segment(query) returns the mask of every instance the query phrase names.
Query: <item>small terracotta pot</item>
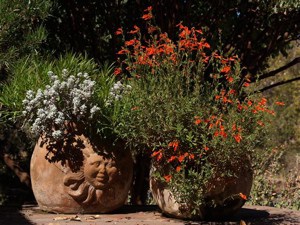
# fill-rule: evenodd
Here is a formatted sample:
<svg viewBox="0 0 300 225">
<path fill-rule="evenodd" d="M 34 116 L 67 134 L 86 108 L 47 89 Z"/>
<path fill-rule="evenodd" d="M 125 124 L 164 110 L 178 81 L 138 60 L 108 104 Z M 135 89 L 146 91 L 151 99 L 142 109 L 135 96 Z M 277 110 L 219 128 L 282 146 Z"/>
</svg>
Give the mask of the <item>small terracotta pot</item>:
<svg viewBox="0 0 300 225">
<path fill-rule="evenodd" d="M 131 186 L 133 170 L 133 162 L 130 153 L 124 150 L 124 146 L 121 144 L 112 145 L 111 143 L 95 143 L 85 136 L 81 134 L 74 134 L 72 140 L 60 144 L 50 145 L 40 137 L 35 147 L 31 160 L 30 168 L 33 192 L 39 206 L 42 210 L 61 213 L 106 213 L 117 209 L 123 205 L 127 199 L 128 193 Z"/>
<path fill-rule="evenodd" d="M 150 189 L 154 199 L 164 214 L 173 217 L 181 219 L 203 220 L 204 219 L 221 219 L 234 215 L 244 204 L 246 200 L 241 197 L 246 196 L 249 196 L 253 181 L 253 171 L 250 162 L 246 166 L 244 161 L 241 165 L 236 165 L 235 176 L 225 177 L 221 176 L 222 170 L 209 180 L 206 185 L 202 187 L 203 193 L 204 204 L 197 209 L 197 215 L 191 213 L 196 208 L 189 202 L 179 202 L 178 199 L 170 189 L 167 183 L 156 179 L 150 175 Z M 216 205 L 213 207 L 204 203 L 213 201 Z M 166 169 L 158 168 L 161 171 L 166 171 Z M 157 171 L 157 168 L 153 168 L 152 171 Z M 240 193 L 244 194 L 241 196 Z"/>
</svg>

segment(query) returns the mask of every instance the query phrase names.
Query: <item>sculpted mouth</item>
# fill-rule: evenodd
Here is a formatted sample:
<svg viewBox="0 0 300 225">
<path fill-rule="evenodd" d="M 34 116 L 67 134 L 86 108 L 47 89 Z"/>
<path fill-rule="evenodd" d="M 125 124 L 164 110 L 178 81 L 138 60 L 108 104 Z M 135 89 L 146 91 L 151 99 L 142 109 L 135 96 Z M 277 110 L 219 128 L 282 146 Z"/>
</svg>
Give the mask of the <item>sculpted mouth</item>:
<svg viewBox="0 0 300 225">
<path fill-rule="evenodd" d="M 96 180 L 101 182 L 106 181 L 107 181 L 107 176 L 103 175 L 98 175 L 96 178 Z"/>
</svg>

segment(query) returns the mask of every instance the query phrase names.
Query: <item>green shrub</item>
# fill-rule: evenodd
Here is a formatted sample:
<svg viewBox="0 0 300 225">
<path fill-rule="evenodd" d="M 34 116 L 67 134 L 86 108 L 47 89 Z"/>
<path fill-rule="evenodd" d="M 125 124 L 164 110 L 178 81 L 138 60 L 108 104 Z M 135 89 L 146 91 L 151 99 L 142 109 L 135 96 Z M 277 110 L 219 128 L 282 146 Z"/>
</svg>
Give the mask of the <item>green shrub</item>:
<svg viewBox="0 0 300 225">
<path fill-rule="evenodd" d="M 247 171 L 251 171 L 252 167 L 249 161 L 255 160 L 255 147 L 262 139 L 263 133 L 268 122 L 267 115 L 273 115 L 274 111 L 267 106 L 267 100 L 258 95 L 251 95 L 248 91 L 249 81 L 241 76 L 242 69 L 236 56 L 224 57 L 219 52 L 211 50 L 201 31 L 179 24 L 179 39 L 176 43 L 170 40 L 167 35 L 151 24 L 152 14 L 150 6 L 142 18 L 146 21 L 147 34 L 142 34 L 140 28 L 136 26 L 130 32 L 131 38 L 118 53 L 123 59 L 120 67 L 115 70 L 115 75 L 130 74 L 129 79 L 123 80 L 132 86 L 131 92 L 125 94 L 121 102 L 122 112 L 119 116 L 119 123 L 115 125 L 119 135 L 126 139 L 135 153 L 151 154 L 153 163 L 156 170 L 154 174 L 160 180 L 167 183 L 171 189 L 177 196 L 177 202 L 188 202 L 197 209 L 204 204 L 215 206 L 225 204 L 226 199 L 209 201 L 205 199 L 205 186 L 208 181 L 219 176 L 224 177 L 236 176 L 241 167 Z M 246 198 L 242 193 L 236 193 L 237 197 Z M 118 29 L 117 34 L 122 34 L 122 29 Z M 226 196 L 230 198 L 236 196 Z"/>
</svg>

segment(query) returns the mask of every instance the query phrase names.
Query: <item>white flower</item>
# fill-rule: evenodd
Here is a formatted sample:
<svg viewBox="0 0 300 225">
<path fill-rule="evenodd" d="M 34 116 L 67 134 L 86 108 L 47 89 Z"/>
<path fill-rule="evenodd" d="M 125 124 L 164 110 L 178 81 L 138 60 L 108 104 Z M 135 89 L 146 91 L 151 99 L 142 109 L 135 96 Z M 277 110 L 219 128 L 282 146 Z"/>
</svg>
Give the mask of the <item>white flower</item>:
<svg viewBox="0 0 300 225">
<path fill-rule="evenodd" d="M 90 115 L 91 113 L 90 118 L 92 118 L 96 112 L 100 111 L 100 108 L 96 106 L 93 106 L 90 110 Z"/>
<path fill-rule="evenodd" d="M 56 130 L 52 132 L 52 137 L 56 140 L 61 139 L 63 136 L 63 132 L 60 130 Z"/>
<path fill-rule="evenodd" d="M 30 100 L 34 98 L 34 92 L 32 90 L 28 90 L 26 93 L 26 99 L 29 99 Z"/>
<path fill-rule="evenodd" d="M 65 122 L 76 118 L 79 120 L 83 120 L 92 119 L 100 109 L 96 104 L 93 104 L 92 98 L 94 91 L 95 81 L 91 80 L 87 73 L 79 73 L 74 76 L 69 74 L 68 70 L 63 69 L 61 79 L 50 70 L 48 73 L 50 81 L 50 85 L 46 85 L 44 90 L 39 89 L 36 93 L 31 90 L 27 91 L 25 99 L 23 101 L 24 109 L 23 113 L 26 118 L 27 123 L 31 124 L 31 132 L 37 135 L 44 133 L 51 139 L 57 140 L 65 137 Z M 118 82 L 117 86 L 122 86 L 122 84 Z M 55 127 L 56 131 L 53 131 L 53 127 Z"/>
<path fill-rule="evenodd" d="M 65 78 L 68 76 L 68 70 L 67 69 L 63 69 L 62 72 L 62 77 Z"/>
</svg>

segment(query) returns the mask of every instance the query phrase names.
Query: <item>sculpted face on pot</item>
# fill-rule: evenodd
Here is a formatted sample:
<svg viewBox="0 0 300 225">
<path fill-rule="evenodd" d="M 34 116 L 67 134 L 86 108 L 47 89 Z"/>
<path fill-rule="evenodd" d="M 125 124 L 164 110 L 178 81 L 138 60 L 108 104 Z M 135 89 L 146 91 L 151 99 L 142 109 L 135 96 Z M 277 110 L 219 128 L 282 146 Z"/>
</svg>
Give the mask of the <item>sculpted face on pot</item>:
<svg viewBox="0 0 300 225">
<path fill-rule="evenodd" d="M 86 181 L 96 189 L 104 190 L 105 189 L 109 187 L 109 185 L 114 179 L 117 176 L 118 170 L 116 167 L 116 163 L 113 159 L 109 158 L 105 158 L 105 157 L 96 153 L 93 153 L 88 157 L 84 167 L 84 174 Z"/>
</svg>

